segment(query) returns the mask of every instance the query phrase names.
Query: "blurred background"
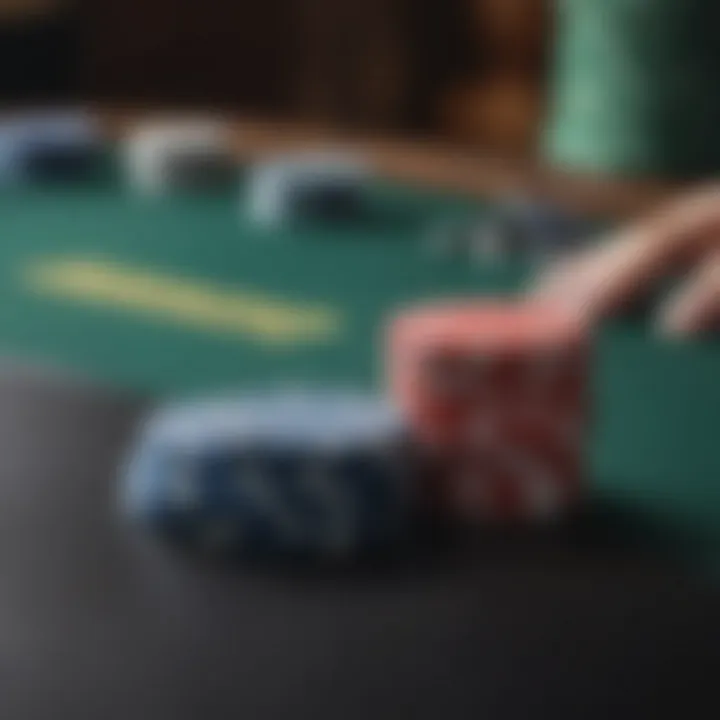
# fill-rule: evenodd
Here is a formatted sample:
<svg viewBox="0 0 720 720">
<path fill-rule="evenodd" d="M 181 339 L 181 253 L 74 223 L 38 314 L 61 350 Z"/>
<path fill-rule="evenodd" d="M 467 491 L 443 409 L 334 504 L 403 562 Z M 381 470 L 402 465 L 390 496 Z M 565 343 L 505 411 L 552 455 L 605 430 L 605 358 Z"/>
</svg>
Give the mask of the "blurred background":
<svg viewBox="0 0 720 720">
<path fill-rule="evenodd" d="M 327 128 L 399 136 L 417 136 L 524 157 L 539 154 L 549 164 L 605 175 L 696 178 L 720 170 L 720 101 L 713 89 L 720 72 L 720 47 L 714 34 L 720 22 L 720 4 L 713 0 L 317 0 L 45 0 L 0 0 L 0 100 L 6 105 L 78 99 L 116 106 L 179 108 L 187 106 L 225 108 L 257 118 L 301 121 Z"/>
<path fill-rule="evenodd" d="M 5 105 L 77 98 L 118 104 L 220 106 L 260 116 L 299 120 L 357 130 L 430 135 L 453 141 L 488 145 L 513 153 L 526 153 L 533 149 L 545 94 L 547 55 L 552 36 L 549 0 L 203 0 L 0 0 L 0 97 Z"/>
</svg>

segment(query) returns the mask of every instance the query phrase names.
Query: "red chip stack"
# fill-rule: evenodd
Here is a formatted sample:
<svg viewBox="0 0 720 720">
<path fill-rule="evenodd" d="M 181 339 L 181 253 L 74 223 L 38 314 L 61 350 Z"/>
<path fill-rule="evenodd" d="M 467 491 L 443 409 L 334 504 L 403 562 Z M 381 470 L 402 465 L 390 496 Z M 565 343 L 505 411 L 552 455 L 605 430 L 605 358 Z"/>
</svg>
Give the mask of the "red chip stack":
<svg viewBox="0 0 720 720">
<path fill-rule="evenodd" d="M 583 462 L 589 415 L 588 393 L 590 340 L 587 330 L 575 316 L 555 308 L 529 303 L 470 302 L 431 305 L 408 310 L 397 317 L 390 325 L 388 369 L 391 394 L 407 416 L 412 432 L 429 453 L 438 471 L 432 483 L 442 509 L 454 518 L 474 522 L 534 522 L 557 519 L 576 507 L 583 493 Z"/>
</svg>

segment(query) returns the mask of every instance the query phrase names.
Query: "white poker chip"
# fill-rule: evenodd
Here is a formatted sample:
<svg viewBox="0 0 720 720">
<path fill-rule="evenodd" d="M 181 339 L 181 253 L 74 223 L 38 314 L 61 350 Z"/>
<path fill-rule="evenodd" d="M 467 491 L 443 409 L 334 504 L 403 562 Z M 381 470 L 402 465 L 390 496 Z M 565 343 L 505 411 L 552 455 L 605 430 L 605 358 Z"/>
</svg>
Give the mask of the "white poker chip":
<svg viewBox="0 0 720 720">
<path fill-rule="evenodd" d="M 242 200 L 242 213 L 258 225 L 281 225 L 295 220 L 299 212 L 294 202 L 297 189 L 331 190 L 341 188 L 353 193 L 361 188 L 372 174 L 369 164 L 362 157 L 344 153 L 306 151 L 298 153 L 273 157 L 257 163 L 250 173 L 248 182 Z"/>
<path fill-rule="evenodd" d="M 178 158 L 216 158 L 219 162 L 231 156 L 231 133 L 227 124 L 218 120 L 177 120 L 170 122 L 155 122 L 135 128 L 123 141 L 122 156 L 126 176 L 131 187 L 139 193 L 149 195 L 160 195 L 172 191 L 175 185 L 172 171 L 173 161 Z"/>
</svg>

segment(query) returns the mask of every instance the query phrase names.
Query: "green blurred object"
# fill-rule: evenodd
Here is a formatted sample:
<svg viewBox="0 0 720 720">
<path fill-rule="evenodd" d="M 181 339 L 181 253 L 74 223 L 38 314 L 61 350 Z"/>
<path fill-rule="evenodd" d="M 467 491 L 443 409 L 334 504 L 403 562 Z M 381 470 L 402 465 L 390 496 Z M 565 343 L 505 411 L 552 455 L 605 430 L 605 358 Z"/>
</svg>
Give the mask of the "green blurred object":
<svg viewBox="0 0 720 720">
<path fill-rule="evenodd" d="M 717 0 L 557 0 L 555 78 L 544 145 L 545 158 L 554 165 L 576 170 L 614 175 L 689 178 L 709 176 L 720 170 L 720 43 L 718 39 L 720 4 Z"/>
</svg>

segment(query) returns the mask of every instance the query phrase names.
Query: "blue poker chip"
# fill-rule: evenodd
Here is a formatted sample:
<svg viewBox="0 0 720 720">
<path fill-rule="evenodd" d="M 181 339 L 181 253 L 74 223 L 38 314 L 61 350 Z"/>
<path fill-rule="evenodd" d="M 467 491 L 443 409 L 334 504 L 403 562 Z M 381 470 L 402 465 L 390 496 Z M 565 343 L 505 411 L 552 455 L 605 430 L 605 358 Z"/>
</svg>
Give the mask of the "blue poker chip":
<svg viewBox="0 0 720 720">
<path fill-rule="evenodd" d="M 72 178 L 87 174 L 101 146 L 100 132 L 92 118 L 84 113 L 75 111 L 42 112 L 9 116 L 0 123 L 0 183 L 7 185 L 25 183 L 37 179 Z"/>
<path fill-rule="evenodd" d="M 125 513 L 151 529 L 199 549 L 225 553 L 261 556 L 299 556 L 342 559 L 384 550 L 402 543 L 410 528 L 413 503 L 412 480 L 403 424 L 395 411 L 379 398 L 352 392 L 310 391 L 266 393 L 204 399 L 169 405 L 155 413 L 143 424 L 122 481 L 122 506 Z"/>
</svg>

